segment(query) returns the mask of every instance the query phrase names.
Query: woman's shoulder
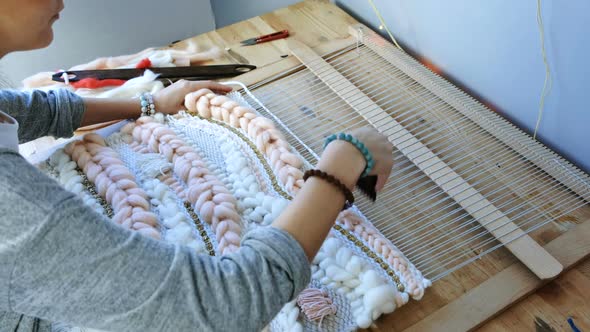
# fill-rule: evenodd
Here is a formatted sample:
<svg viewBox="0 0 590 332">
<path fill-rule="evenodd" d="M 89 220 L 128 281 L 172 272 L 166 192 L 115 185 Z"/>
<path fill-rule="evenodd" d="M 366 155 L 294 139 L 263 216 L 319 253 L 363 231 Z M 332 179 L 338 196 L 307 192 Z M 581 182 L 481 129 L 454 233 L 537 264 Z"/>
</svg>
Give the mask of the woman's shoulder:
<svg viewBox="0 0 590 332">
<path fill-rule="evenodd" d="M 52 208 L 64 200 L 72 197 L 73 194 L 65 190 L 55 181 L 47 176 L 17 153 L 7 149 L 0 149 L 0 204 L 4 206 L 0 210 L 11 209 L 34 209 L 42 213 L 50 212 Z"/>
</svg>

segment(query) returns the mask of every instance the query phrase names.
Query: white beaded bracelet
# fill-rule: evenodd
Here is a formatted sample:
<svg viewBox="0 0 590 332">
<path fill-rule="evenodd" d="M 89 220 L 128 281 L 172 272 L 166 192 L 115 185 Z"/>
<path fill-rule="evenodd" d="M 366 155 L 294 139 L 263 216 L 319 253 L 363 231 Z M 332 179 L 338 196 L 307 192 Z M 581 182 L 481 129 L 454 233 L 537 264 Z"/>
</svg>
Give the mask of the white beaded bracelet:
<svg viewBox="0 0 590 332">
<path fill-rule="evenodd" d="M 140 95 L 141 109 L 141 116 L 151 116 L 155 115 L 156 111 L 155 106 L 153 101 L 153 97 L 151 93 L 145 92 L 147 93 L 143 93 Z"/>
</svg>

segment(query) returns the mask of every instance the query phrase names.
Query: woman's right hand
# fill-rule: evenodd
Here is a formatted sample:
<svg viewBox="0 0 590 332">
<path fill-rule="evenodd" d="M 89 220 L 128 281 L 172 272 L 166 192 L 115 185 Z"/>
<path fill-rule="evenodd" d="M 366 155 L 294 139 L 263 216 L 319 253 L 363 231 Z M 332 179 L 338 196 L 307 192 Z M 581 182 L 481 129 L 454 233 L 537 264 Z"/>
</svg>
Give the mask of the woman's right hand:
<svg viewBox="0 0 590 332">
<path fill-rule="evenodd" d="M 355 146 L 348 142 L 340 140 L 336 140 L 329 144 L 326 148 L 317 167 L 336 177 L 346 185 L 352 189 L 366 166 L 366 162 L 362 154 Z M 393 145 L 388 141 L 387 137 L 376 130 L 372 127 L 367 126 L 349 131 L 349 133 L 363 143 L 371 153 L 374 160 L 375 164 L 369 175 L 376 175 L 378 179 L 376 186 L 376 191 L 382 190 L 388 179 L 393 166 Z"/>
<path fill-rule="evenodd" d="M 283 229 L 292 235 L 301 245 L 310 261 L 314 258 L 333 225 L 345 202 L 345 198 L 340 189 L 329 183 L 320 179 L 310 178 L 280 216 L 273 222 L 272 226 Z M 358 148 L 349 142 L 341 140 L 334 140 L 326 147 L 316 167 L 336 178 L 352 191 L 366 166 L 365 158 Z M 369 174 L 378 176 L 376 190 L 381 190 L 389 177 L 393 163 L 393 147 L 386 137 L 371 127 L 365 127 L 348 132 L 364 144 L 373 156 L 375 166 Z"/>
<path fill-rule="evenodd" d="M 378 175 L 378 180 L 376 186 L 376 191 L 378 192 L 382 190 L 386 183 L 390 175 L 393 165 L 393 146 L 386 136 L 382 134 L 372 127 L 366 126 L 351 131 L 350 134 L 362 142 L 369 150 L 374 160 L 375 164 L 369 175 Z"/>
</svg>

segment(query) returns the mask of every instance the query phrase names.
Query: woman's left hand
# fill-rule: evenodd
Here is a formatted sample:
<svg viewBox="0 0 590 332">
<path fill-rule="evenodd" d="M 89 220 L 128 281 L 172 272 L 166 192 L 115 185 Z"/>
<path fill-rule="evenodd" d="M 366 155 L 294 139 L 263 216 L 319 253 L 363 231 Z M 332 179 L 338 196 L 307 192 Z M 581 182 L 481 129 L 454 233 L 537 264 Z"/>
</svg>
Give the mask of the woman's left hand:
<svg viewBox="0 0 590 332">
<path fill-rule="evenodd" d="M 212 81 L 194 81 L 180 80 L 165 88 L 159 91 L 153 95 L 154 104 L 157 112 L 168 114 L 175 114 L 181 110 L 185 109 L 184 104 L 185 96 L 190 93 L 202 89 L 208 89 L 219 94 L 224 94 L 233 91 L 231 87 Z"/>
</svg>

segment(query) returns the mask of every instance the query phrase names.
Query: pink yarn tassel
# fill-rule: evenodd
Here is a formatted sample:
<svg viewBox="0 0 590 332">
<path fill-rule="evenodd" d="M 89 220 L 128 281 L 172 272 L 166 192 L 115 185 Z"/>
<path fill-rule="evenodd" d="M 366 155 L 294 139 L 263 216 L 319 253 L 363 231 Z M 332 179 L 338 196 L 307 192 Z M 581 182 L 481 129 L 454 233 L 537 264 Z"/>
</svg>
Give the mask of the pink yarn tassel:
<svg viewBox="0 0 590 332">
<path fill-rule="evenodd" d="M 321 329 L 321 323 L 326 316 L 336 314 L 337 310 L 336 306 L 325 290 L 314 288 L 308 288 L 303 290 L 297 298 L 297 303 L 298 305 L 309 320 L 314 321 L 319 320 L 319 326 Z"/>
</svg>

